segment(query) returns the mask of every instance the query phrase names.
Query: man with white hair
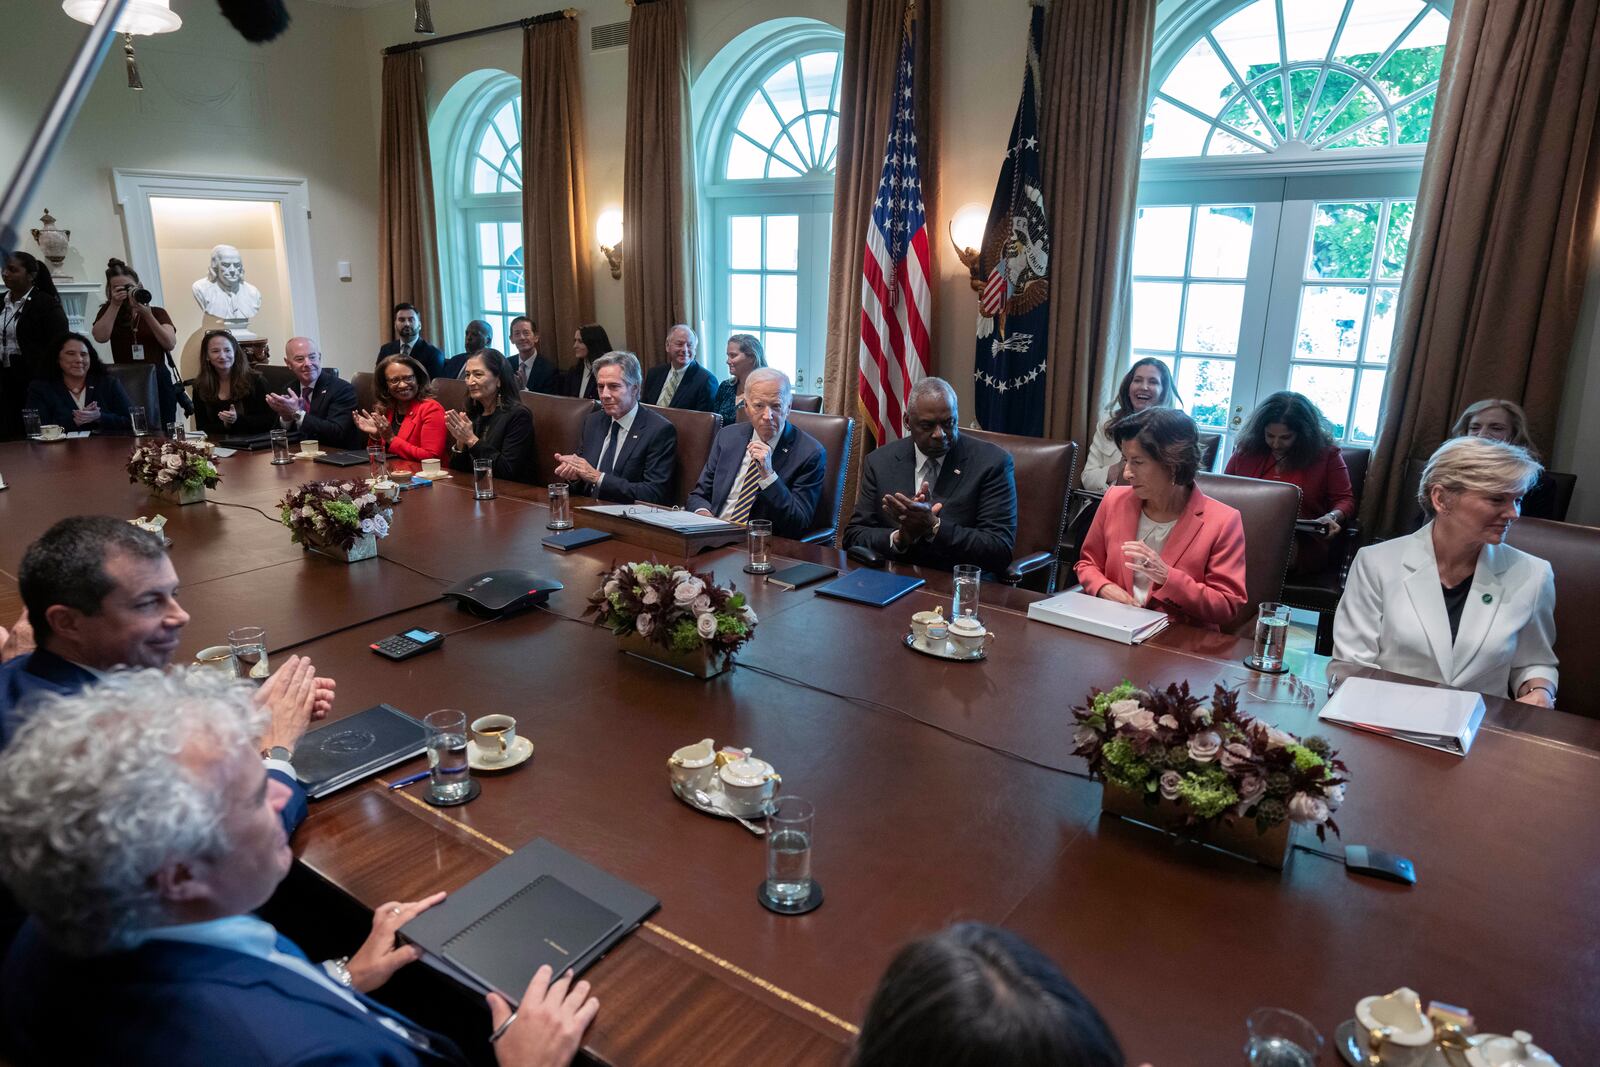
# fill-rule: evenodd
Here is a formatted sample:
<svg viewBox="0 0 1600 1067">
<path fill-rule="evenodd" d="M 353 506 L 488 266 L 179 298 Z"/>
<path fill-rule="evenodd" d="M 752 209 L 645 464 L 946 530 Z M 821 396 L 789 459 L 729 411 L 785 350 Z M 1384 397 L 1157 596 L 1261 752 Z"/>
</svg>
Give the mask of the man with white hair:
<svg viewBox="0 0 1600 1067">
<path fill-rule="evenodd" d="M 754 369 L 746 379 L 744 393 L 749 422 L 724 427 L 715 438 L 706 464 L 685 505 L 688 509 L 741 524 L 760 519 L 770 520 L 777 536 L 797 539 L 814 531 L 826 464 L 826 451 L 818 440 L 788 421 L 792 399 L 792 384 L 783 372 L 771 367 Z"/>
<path fill-rule="evenodd" d="M 247 685 L 209 672 L 192 679 L 137 670 L 73 696 L 56 697 L 0 757 L 0 877 L 31 915 L 0 969 L 0 1050 L 24 1064 L 115 1063 L 129 1067 L 287 1067 L 315 1063 L 400 1067 L 466 1064 L 457 1047 L 366 996 L 421 952 L 395 943 L 396 930 L 445 896 L 379 905 L 367 941 L 348 959 L 318 965 L 269 924 L 253 916 L 287 874 L 293 859 L 280 817 L 289 791 L 265 774 L 252 749 L 264 718 Z M 552 1067 L 569 1062 L 598 1007 L 586 982 L 554 981 L 547 966 L 532 980 L 519 1011 L 493 1047 L 503 1067 Z M 497 1027 L 513 1014 L 503 998 L 490 994 L 491 1019 Z"/>
<path fill-rule="evenodd" d="M 695 360 L 698 338 L 687 324 L 677 324 L 670 329 L 665 341 L 665 349 L 669 362 L 665 365 L 653 367 L 644 379 L 643 403 L 664 407 L 714 412 L 718 379 Z"/>
<path fill-rule="evenodd" d="M 366 437 L 355 426 L 353 414 L 358 401 L 353 386 L 339 377 L 336 371 L 322 368 L 323 356 L 316 341 L 307 337 L 293 337 L 285 344 L 285 362 L 295 373 L 296 381 L 284 394 L 267 393 L 266 402 L 278 416 L 283 428 L 302 437 L 338 448 L 353 449 L 362 447 Z"/>
</svg>

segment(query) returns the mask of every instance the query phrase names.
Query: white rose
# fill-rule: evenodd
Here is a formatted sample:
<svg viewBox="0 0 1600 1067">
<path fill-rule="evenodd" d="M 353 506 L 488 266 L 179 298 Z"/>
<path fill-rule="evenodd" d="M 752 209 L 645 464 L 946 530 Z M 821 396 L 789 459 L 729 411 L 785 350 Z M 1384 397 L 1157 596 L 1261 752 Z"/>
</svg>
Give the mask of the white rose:
<svg viewBox="0 0 1600 1067">
<path fill-rule="evenodd" d="M 698 615 L 711 611 L 712 604 L 709 595 L 702 593 L 700 596 L 696 597 L 691 605 L 691 609 Z"/>
<path fill-rule="evenodd" d="M 170 484 L 173 480 L 173 476 L 171 472 L 163 470 L 156 474 L 156 481 L 158 485 L 163 486 Z"/>
<path fill-rule="evenodd" d="M 1291 797 L 1288 803 L 1288 812 L 1291 819 L 1298 822 L 1320 824 L 1326 821 L 1330 814 L 1329 805 L 1322 799 L 1300 791 Z"/>
<path fill-rule="evenodd" d="M 743 620 L 747 625 L 752 627 L 756 625 L 758 621 L 757 615 L 752 608 L 747 605 L 742 609 Z"/>
<path fill-rule="evenodd" d="M 684 605 L 692 604 L 696 599 L 704 593 L 704 583 L 697 578 L 689 578 L 677 584 L 673 592 L 673 597 L 676 603 Z"/>
<path fill-rule="evenodd" d="M 641 598 L 642 602 L 646 605 L 656 605 L 659 601 L 659 595 L 654 587 L 646 587 Z"/>
<path fill-rule="evenodd" d="M 373 524 L 373 531 L 378 538 L 386 537 L 389 530 L 388 514 L 381 514 L 376 516 L 371 520 Z"/>
<path fill-rule="evenodd" d="M 652 631 L 655 625 L 654 618 L 648 614 L 642 613 L 636 617 L 635 623 L 637 632 L 642 636 L 648 637 Z"/>
<path fill-rule="evenodd" d="M 615 579 L 610 579 L 605 583 L 603 591 L 607 597 L 617 594 L 621 587 L 619 582 Z"/>
<path fill-rule="evenodd" d="M 179 469 L 183 464 L 183 457 L 178 454 L 169 454 L 162 457 L 162 463 L 167 467 L 174 470 Z"/>
<path fill-rule="evenodd" d="M 361 520 L 360 525 L 360 530 L 363 535 L 374 533 L 375 524 L 373 519 L 370 518 Z"/>
<path fill-rule="evenodd" d="M 1113 702 L 1109 705 L 1108 712 L 1114 726 L 1121 726 L 1131 719 L 1134 714 L 1141 710 L 1138 701 L 1130 698 Z"/>
<path fill-rule="evenodd" d="M 702 638 L 709 639 L 715 636 L 717 631 L 717 621 L 714 615 L 709 613 L 702 613 L 697 616 L 696 627 L 699 634 Z"/>
<path fill-rule="evenodd" d="M 1325 800 L 1330 810 L 1337 810 L 1342 803 L 1345 797 L 1345 786 L 1340 784 L 1327 788 Z"/>
</svg>

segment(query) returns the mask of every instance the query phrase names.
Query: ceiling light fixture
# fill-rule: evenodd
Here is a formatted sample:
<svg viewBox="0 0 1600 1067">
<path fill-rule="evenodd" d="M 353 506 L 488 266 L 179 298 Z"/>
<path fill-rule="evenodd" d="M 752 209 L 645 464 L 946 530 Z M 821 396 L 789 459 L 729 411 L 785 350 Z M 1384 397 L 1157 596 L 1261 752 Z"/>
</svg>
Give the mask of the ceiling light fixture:
<svg viewBox="0 0 1600 1067">
<path fill-rule="evenodd" d="M 431 13 L 430 0 L 415 0 L 414 11 L 415 18 L 414 25 L 414 32 L 418 34 L 431 35 L 436 34 Z"/>
<path fill-rule="evenodd" d="M 171 10 L 170 0 L 129 0 L 115 27 L 116 32 L 123 34 L 129 89 L 142 90 L 143 86 L 136 63 L 133 41 L 134 35 L 151 35 L 171 32 L 181 28 L 182 19 Z M 105 0 L 63 0 L 62 10 L 75 20 L 93 26 L 105 6 Z"/>
</svg>

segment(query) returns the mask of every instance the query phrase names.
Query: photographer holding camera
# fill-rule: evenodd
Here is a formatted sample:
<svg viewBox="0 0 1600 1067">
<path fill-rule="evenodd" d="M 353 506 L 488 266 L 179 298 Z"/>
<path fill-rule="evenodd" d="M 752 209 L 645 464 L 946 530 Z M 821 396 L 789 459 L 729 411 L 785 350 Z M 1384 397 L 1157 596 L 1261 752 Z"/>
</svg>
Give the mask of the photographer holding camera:
<svg viewBox="0 0 1600 1067">
<path fill-rule="evenodd" d="M 193 412 L 192 402 L 177 386 L 178 373 L 171 354 L 177 343 L 176 331 L 165 309 L 151 304 L 151 294 L 142 288 L 137 273 L 122 260 L 111 257 L 106 268 L 106 302 L 98 309 L 91 333 L 95 341 L 110 344 L 113 361 L 120 364 L 150 361 L 155 365 L 160 407 L 160 426 L 165 427 L 175 420 L 176 407 L 181 405 L 188 414 Z"/>
</svg>

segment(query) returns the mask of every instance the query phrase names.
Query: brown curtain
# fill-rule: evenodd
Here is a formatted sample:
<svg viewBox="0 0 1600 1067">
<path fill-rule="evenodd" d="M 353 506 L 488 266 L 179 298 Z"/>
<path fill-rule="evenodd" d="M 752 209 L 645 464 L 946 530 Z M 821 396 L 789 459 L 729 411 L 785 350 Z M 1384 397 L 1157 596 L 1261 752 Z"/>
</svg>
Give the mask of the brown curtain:
<svg viewBox="0 0 1600 1067">
<path fill-rule="evenodd" d="M 1407 465 L 1427 458 L 1448 433 L 1461 407 L 1483 397 L 1507 397 L 1525 406 L 1533 439 L 1547 449 L 1553 438 L 1600 199 L 1600 134 L 1600 6 L 1592 0 L 1457 0 L 1453 13 L 1414 223 L 1381 428 L 1365 489 L 1362 516 L 1367 529 L 1381 536 L 1396 533 L 1417 511 L 1415 500 L 1407 500 Z"/>
<path fill-rule="evenodd" d="M 624 262 L 623 281 L 627 342 L 647 368 L 665 361 L 663 341 L 670 326 L 679 323 L 695 324 L 696 235 L 697 231 L 685 5 L 684 0 L 633 0 L 629 31 L 627 99 L 624 174 Z"/>
<path fill-rule="evenodd" d="M 824 381 L 825 411 L 859 418 L 859 366 L 861 295 L 865 243 L 891 123 L 891 101 L 908 0 L 849 0 L 846 14 L 838 148 L 833 211 L 827 333 L 825 340 Z M 937 292 L 943 223 L 938 216 L 938 167 L 932 132 L 937 97 L 935 91 L 939 23 L 937 0 L 911 0 L 917 21 L 916 129 L 925 216 L 930 236 L 930 282 L 934 297 Z M 929 372 L 937 374 L 939 342 L 934 333 Z M 927 322 L 936 325 L 937 315 L 930 309 Z M 858 443 L 865 438 L 858 428 Z"/>
<path fill-rule="evenodd" d="M 594 319 L 594 300 L 584 187 L 585 162 L 579 58 L 579 30 L 576 18 L 562 17 L 525 27 L 521 75 L 523 143 L 531 149 L 523 153 L 523 205 L 524 256 L 528 269 L 527 310 L 541 332 L 541 353 L 559 364 L 577 327 Z"/>
<path fill-rule="evenodd" d="M 1052 225 L 1051 298 L 1046 436 L 1087 443 L 1101 416 L 1107 380 L 1126 350 L 1131 292 L 1131 252 L 1156 0 L 1055 0 L 1047 16 L 1041 57 L 1044 84 L 1040 120 L 1044 193 Z"/>
<path fill-rule="evenodd" d="M 442 317 L 432 177 L 427 128 L 423 58 L 419 51 L 385 55 L 382 70 L 382 109 L 380 143 L 379 256 L 379 336 L 389 338 L 394 303 L 412 302 L 419 310 L 425 338 L 442 338 Z"/>
</svg>

